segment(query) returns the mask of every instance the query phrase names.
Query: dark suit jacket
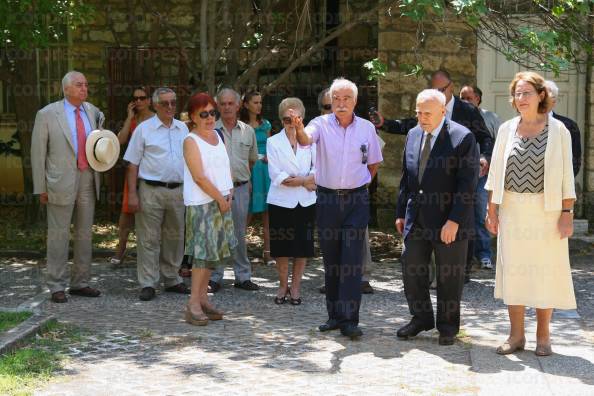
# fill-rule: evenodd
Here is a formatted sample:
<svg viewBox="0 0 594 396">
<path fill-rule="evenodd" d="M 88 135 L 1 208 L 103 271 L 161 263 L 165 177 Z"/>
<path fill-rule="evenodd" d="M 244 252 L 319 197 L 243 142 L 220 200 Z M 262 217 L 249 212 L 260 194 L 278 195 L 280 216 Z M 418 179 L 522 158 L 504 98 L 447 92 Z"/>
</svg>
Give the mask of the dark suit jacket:
<svg viewBox="0 0 594 396">
<path fill-rule="evenodd" d="M 456 240 L 467 239 L 474 229 L 473 195 L 478 181 L 479 156 L 474 135 L 466 128 L 455 122 L 446 120 L 433 146 L 421 183 L 418 182 L 419 160 L 424 132 L 418 125 L 408 133 L 403 156 L 403 163 L 396 217 L 406 219 L 403 235 L 405 239 L 421 214 L 423 230 L 431 232 L 430 239 L 439 240 L 441 229 L 448 219 L 460 224 Z"/>
<path fill-rule="evenodd" d="M 454 96 L 454 104 L 451 119 L 455 122 L 464 126 L 470 130 L 474 135 L 476 140 L 479 144 L 480 148 L 480 153 L 489 160 L 493 149 L 494 142 L 482 117 L 479 109 L 465 102 Z M 383 128 L 387 133 L 405 135 L 418 124 L 416 118 L 408 118 L 400 120 L 384 120 Z"/>
<path fill-rule="evenodd" d="M 580 131 L 577 123 L 569 118 L 559 115 L 553 112 L 553 117 L 561 121 L 569 131 L 571 136 L 572 146 L 573 166 L 574 176 L 577 175 L 581 167 L 581 157 L 582 153 Z"/>
</svg>

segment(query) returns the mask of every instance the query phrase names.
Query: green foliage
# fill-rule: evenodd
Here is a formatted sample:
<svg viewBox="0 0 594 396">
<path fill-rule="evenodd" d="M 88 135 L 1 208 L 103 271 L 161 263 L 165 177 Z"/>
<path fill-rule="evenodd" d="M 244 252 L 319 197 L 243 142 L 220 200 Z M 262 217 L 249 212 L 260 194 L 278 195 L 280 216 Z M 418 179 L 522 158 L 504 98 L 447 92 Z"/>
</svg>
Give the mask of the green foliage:
<svg viewBox="0 0 594 396">
<path fill-rule="evenodd" d="M 369 73 L 368 77 L 367 77 L 369 81 L 377 80 L 381 77 L 385 77 L 387 70 L 387 65 L 381 61 L 377 58 L 374 58 L 363 65 L 364 68 L 368 69 L 368 73 Z"/>
<path fill-rule="evenodd" d="M 28 48 L 45 47 L 52 42 L 58 41 L 66 34 L 62 27 L 66 26 L 71 29 L 81 24 L 91 21 L 93 16 L 93 7 L 81 0 L 0 0 L 0 45 L 9 47 Z"/>
<path fill-rule="evenodd" d="M 421 75 L 424 70 L 423 66 L 419 64 L 400 64 L 399 66 L 402 71 L 406 73 L 405 76 L 411 76 L 420 77 Z"/>
<path fill-rule="evenodd" d="M 0 312 L 0 332 L 7 330 L 14 327 L 29 318 L 33 314 L 30 312 Z"/>
<path fill-rule="evenodd" d="M 422 34 L 424 23 L 435 22 L 445 23 L 446 31 L 448 20 L 462 21 L 475 31 L 479 37 L 502 53 L 510 60 L 516 61 L 526 67 L 552 71 L 556 74 L 583 64 L 588 54 L 592 54 L 592 45 L 588 31 L 588 19 L 593 19 L 594 0 L 557 0 L 553 2 L 541 0 L 516 1 L 518 3 L 483 0 L 401 0 L 399 6 L 400 14 L 418 23 L 419 30 Z M 400 65 L 411 75 L 419 75 L 422 69 L 419 65 Z M 515 24 L 517 15 L 523 15 L 521 23 Z"/>
</svg>

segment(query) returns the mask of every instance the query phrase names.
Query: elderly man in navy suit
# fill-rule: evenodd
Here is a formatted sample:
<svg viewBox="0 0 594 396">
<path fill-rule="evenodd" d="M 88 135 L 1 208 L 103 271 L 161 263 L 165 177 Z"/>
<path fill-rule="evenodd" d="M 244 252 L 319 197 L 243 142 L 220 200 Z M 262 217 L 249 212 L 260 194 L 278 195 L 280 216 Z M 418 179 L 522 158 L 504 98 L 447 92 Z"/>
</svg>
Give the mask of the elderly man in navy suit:
<svg viewBox="0 0 594 396">
<path fill-rule="evenodd" d="M 479 155 L 474 135 L 470 130 L 446 117 L 446 96 L 438 90 L 428 88 L 417 95 L 416 108 L 418 125 L 408 133 L 403 156 L 403 166 L 395 225 L 398 232 L 403 235 L 404 249 L 402 257 L 404 289 L 413 319 L 398 331 L 397 336 L 405 339 L 436 326 L 439 331 L 439 345 L 452 345 L 460 325 L 460 302 L 463 286 L 469 235 L 474 228 L 473 213 L 473 194 L 477 184 L 479 169 Z M 435 320 L 429 292 L 429 281 L 428 274 L 431 255 L 434 251 L 436 259 L 437 295 L 437 314 Z"/>
</svg>

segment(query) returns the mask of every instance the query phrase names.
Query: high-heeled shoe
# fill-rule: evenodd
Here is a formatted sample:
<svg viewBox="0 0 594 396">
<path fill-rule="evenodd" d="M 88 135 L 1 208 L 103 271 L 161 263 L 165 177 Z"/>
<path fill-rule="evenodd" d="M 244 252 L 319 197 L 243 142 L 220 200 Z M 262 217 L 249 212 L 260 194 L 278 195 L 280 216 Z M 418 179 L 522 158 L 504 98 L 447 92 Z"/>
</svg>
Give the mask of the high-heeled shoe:
<svg viewBox="0 0 594 396">
<path fill-rule="evenodd" d="M 209 308 L 203 307 L 203 309 L 205 313 L 209 320 L 215 321 L 224 319 L 223 318 L 224 312 L 214 308 Z"/>
<path fill-rule="evenodd" d="M 278 305 L 280 305 L 285 304 L 288 300 L 287 296 L 290 296 L 290 290 L 288 287 L 287 290 L 284 296 L 283 297 L 275 296 L 274 299 L 274 303 Z"/>
<path fill-rule="evenodd" d="M 200 315 L 196 315 L 192 313 L 189 306 L 186 306 L 185 317 L 185 321 L 190 324 L 198 326 L 206 326 L 208 323 L 209 319 L 207 315 L 203 313 Z"/>
<path fill-rule="evenodd" d="M 516 342 L 512 342 L 508 339 L 501 345 L 496 349 L 496 353 L 501 355 L 505 355 L 513 353 L 516 351 L 520 350 L 524 350 L 525 346 L 525 338 L 522 339 Z"/>
<path fill-rule="evenodd" d="M 540 356 L 550 356 L 552 353 L 552 349 L 550 341 L 549 343 L 545 344 L 537 344 L 536 348 L 535 349 L 535 355 Z"/>
</svg>

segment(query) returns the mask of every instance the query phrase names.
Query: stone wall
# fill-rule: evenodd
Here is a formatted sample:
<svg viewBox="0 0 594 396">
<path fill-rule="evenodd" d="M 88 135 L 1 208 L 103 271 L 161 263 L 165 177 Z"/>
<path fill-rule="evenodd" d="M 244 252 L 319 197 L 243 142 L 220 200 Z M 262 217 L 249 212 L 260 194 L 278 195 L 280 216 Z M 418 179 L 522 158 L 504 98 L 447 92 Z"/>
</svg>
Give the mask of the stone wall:
<svg viewBox="0 0 594 396">
<path fill-rule="evenodd" d="M 422 33 L 417 30 L 417 25 L 409 19 L 395 15 L 379 15 L 378 52 L 380 59 L 389 66 L 385 78 L 380 79 L 378 96 L 380 112 L 387 118 L 395 118 L 414 117 L 415 99 L 418 92 L 428 87 L 429 77 L 432 72 L 441 69 L 447 70 L 451 75 L 456 93 L 464 84 L 476 84 L 476 61 L 477 45 L 475 35 L 462 24 L 451 22 L 445 25 L 425 24 Z M 400 177 L 404 137 L 381 133 L 382 138 L 387 142 L 384 152 L 384 163 L 380 170 L 380 199 L 386 215 L 377 216 L 393 222 L 393 210 L 397 196 L 397 189 Z M 422 76 L 409 76 L 403 68 L 407 64 L 420 64 L 423 68 Z M 425 38 L 419 46 L 421 35 Z"/>
</svg>

